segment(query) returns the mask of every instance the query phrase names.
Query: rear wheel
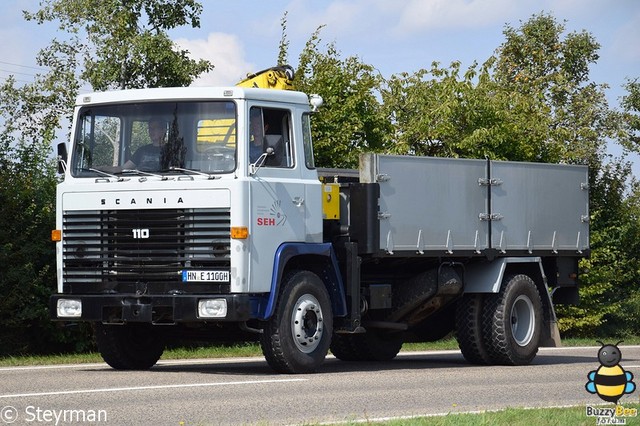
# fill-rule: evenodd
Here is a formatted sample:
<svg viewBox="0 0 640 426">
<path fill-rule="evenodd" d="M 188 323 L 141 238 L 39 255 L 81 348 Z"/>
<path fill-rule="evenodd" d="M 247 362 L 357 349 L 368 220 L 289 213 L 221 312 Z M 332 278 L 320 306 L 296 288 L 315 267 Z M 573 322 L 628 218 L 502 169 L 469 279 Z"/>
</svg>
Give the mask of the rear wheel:
<svg viewBox="0 0 640 426">
<path fill-rule="evenodd" d="M 540 341 L 542 321 L 542 305 L 539 293 L 535 284 L 529 276 L 520 274 L 509 277 L 505 280 L 506 283 L 498 294 L 491 295 L 487 298 L 483 313 L 483 332 L 484 338 L 487 343 L 487 351 L 493 363 L 509 365 L 524 365 L 530 363 L 537 353 Z"/>
<path fill-rule="evenodd" d="M 292 271 L 284 278 L 274 314 L 268 321 L 261 335 L 261 345 L 264 356 L 271 367 L 275 370 L 282 373 L 313 373 L 324 360 L 329 348 L 332 332 L 333 322 L 330 299 L 324 284 L 317 275 L 308 271 Z"/>
<path fill-rule="evenodd" d="M 409 328 L 409 332 L 415 337 L 415 341 L 422 342 L 434 342 L 442 339 L 452 332 L 455 328 L 455 318 L 456 308 L 455 304 L 451 304 L 443 308 L 420 323 L 414 326 Z"/>
<path fill-rule="evenodd" d="M 458 302 L 456 313 L 456 337 L 460 349 L 465 359 L 469 362 L 475 364 L 490 364 L 490 358 L 485 345 L 482 326 L 482 319 L 484 299 L 484 294 L 465 294 Z"/>
<path fill-rule="evenodd" d="M 105 325 L 98 322 L 95 326 L 95 334 L 97 346 L 105 362 L 115 369 L 124 370 L 143 370 L 151 368 L 160 359 L 165 347 L 165 342 L 150 324 L 133 323 L 122 325 Z"/>
<path fill-rule="evenodd" d="M 330 350 L 335 357 L 343 361 L 363 361 L 363 355 L 359 347 L 356 334 L 334 334 L 331 341 Z"/>
<path fill-rule="evenodd" d="M 357 336 L 357 341 L 360 347 L 363 361 L 375 361 L 380 362 L 389 361 L 396 357 L 403 345 L 403 337 L 401 332 L 390 332 L 373 329 L 369 329 L 366 333 Z"/>
</svg>

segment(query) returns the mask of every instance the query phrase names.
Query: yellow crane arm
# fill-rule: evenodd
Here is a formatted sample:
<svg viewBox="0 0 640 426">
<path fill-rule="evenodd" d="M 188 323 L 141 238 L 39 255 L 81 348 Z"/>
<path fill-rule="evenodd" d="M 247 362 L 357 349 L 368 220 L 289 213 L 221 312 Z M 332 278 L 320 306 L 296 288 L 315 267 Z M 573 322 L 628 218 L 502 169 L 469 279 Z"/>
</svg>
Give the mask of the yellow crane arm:
<svg viewBox="0 0 640 426">
<path fill-rule="evenodd" d="M 273 67 L 247 75 L 245 79 L 237 83 L 235 86 L 259 88 L 267 88 L 285 90 L 293 90 L 294 69 L 288 65 L 279 66 Z"/>
</svg>

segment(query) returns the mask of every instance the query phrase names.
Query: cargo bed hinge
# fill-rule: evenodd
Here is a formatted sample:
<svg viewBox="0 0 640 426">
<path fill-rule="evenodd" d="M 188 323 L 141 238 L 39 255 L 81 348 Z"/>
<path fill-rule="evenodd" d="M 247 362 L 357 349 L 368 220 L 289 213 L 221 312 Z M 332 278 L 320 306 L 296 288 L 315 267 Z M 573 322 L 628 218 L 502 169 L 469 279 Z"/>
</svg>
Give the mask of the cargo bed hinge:
<svg viewBox="0 0 640 426">
<path fill-rule="evenodd" d="M 504 216 L 498 213 L 488 214 L 490 213 L 480 213 L 478 218 L 482 221 L 496 221 L 500 220 L 505 217 Z"/>
<path fill-rule="evenodd" d="M 496 178 L 479 178 L 477 183 L 481 186 L 497 186 L 502 184 L 503 180 Z"/>
</svg>

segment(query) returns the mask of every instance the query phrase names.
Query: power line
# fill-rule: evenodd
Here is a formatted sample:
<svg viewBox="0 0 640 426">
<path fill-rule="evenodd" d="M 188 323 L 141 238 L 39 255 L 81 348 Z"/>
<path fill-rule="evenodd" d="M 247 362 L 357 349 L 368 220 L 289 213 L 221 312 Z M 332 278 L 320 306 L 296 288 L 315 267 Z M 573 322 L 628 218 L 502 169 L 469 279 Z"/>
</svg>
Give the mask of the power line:
<svg viewBox="0 0 640 426">
<path fill-rule="evenodd" d="M 9 62 L 1 61 L 0 60 L 0 64 L 8 65 L 26 68 L 32 69 L 40 71 L 44 71 L 46 69 L 42 67 L 37 67 L 25 65 L 18 64 Z"/>
<path fill-rule="evenodd" d="M 9 70 L 4 69 L 0 68 L 0 72 L 5 72 L 11 74 L 17 74 L 30 76 L 34 77 L 36 76 L 35 74 L 20 72 Z"/>
</svg>

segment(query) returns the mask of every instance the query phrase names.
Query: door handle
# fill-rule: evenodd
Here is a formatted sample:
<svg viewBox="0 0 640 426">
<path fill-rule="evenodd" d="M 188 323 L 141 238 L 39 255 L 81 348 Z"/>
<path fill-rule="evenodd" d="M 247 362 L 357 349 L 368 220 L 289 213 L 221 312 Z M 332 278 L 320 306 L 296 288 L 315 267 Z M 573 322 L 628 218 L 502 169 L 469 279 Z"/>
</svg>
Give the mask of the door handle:
<svg viewBox="0 0 640 426">
<path fill-rule="evenodd" d="M 304 203 L 304 198 L 302 197 L 294 197 L 292 200 L 293 204 L 297 206 L 297 207 L 301 207 Z"/>
</svg>

